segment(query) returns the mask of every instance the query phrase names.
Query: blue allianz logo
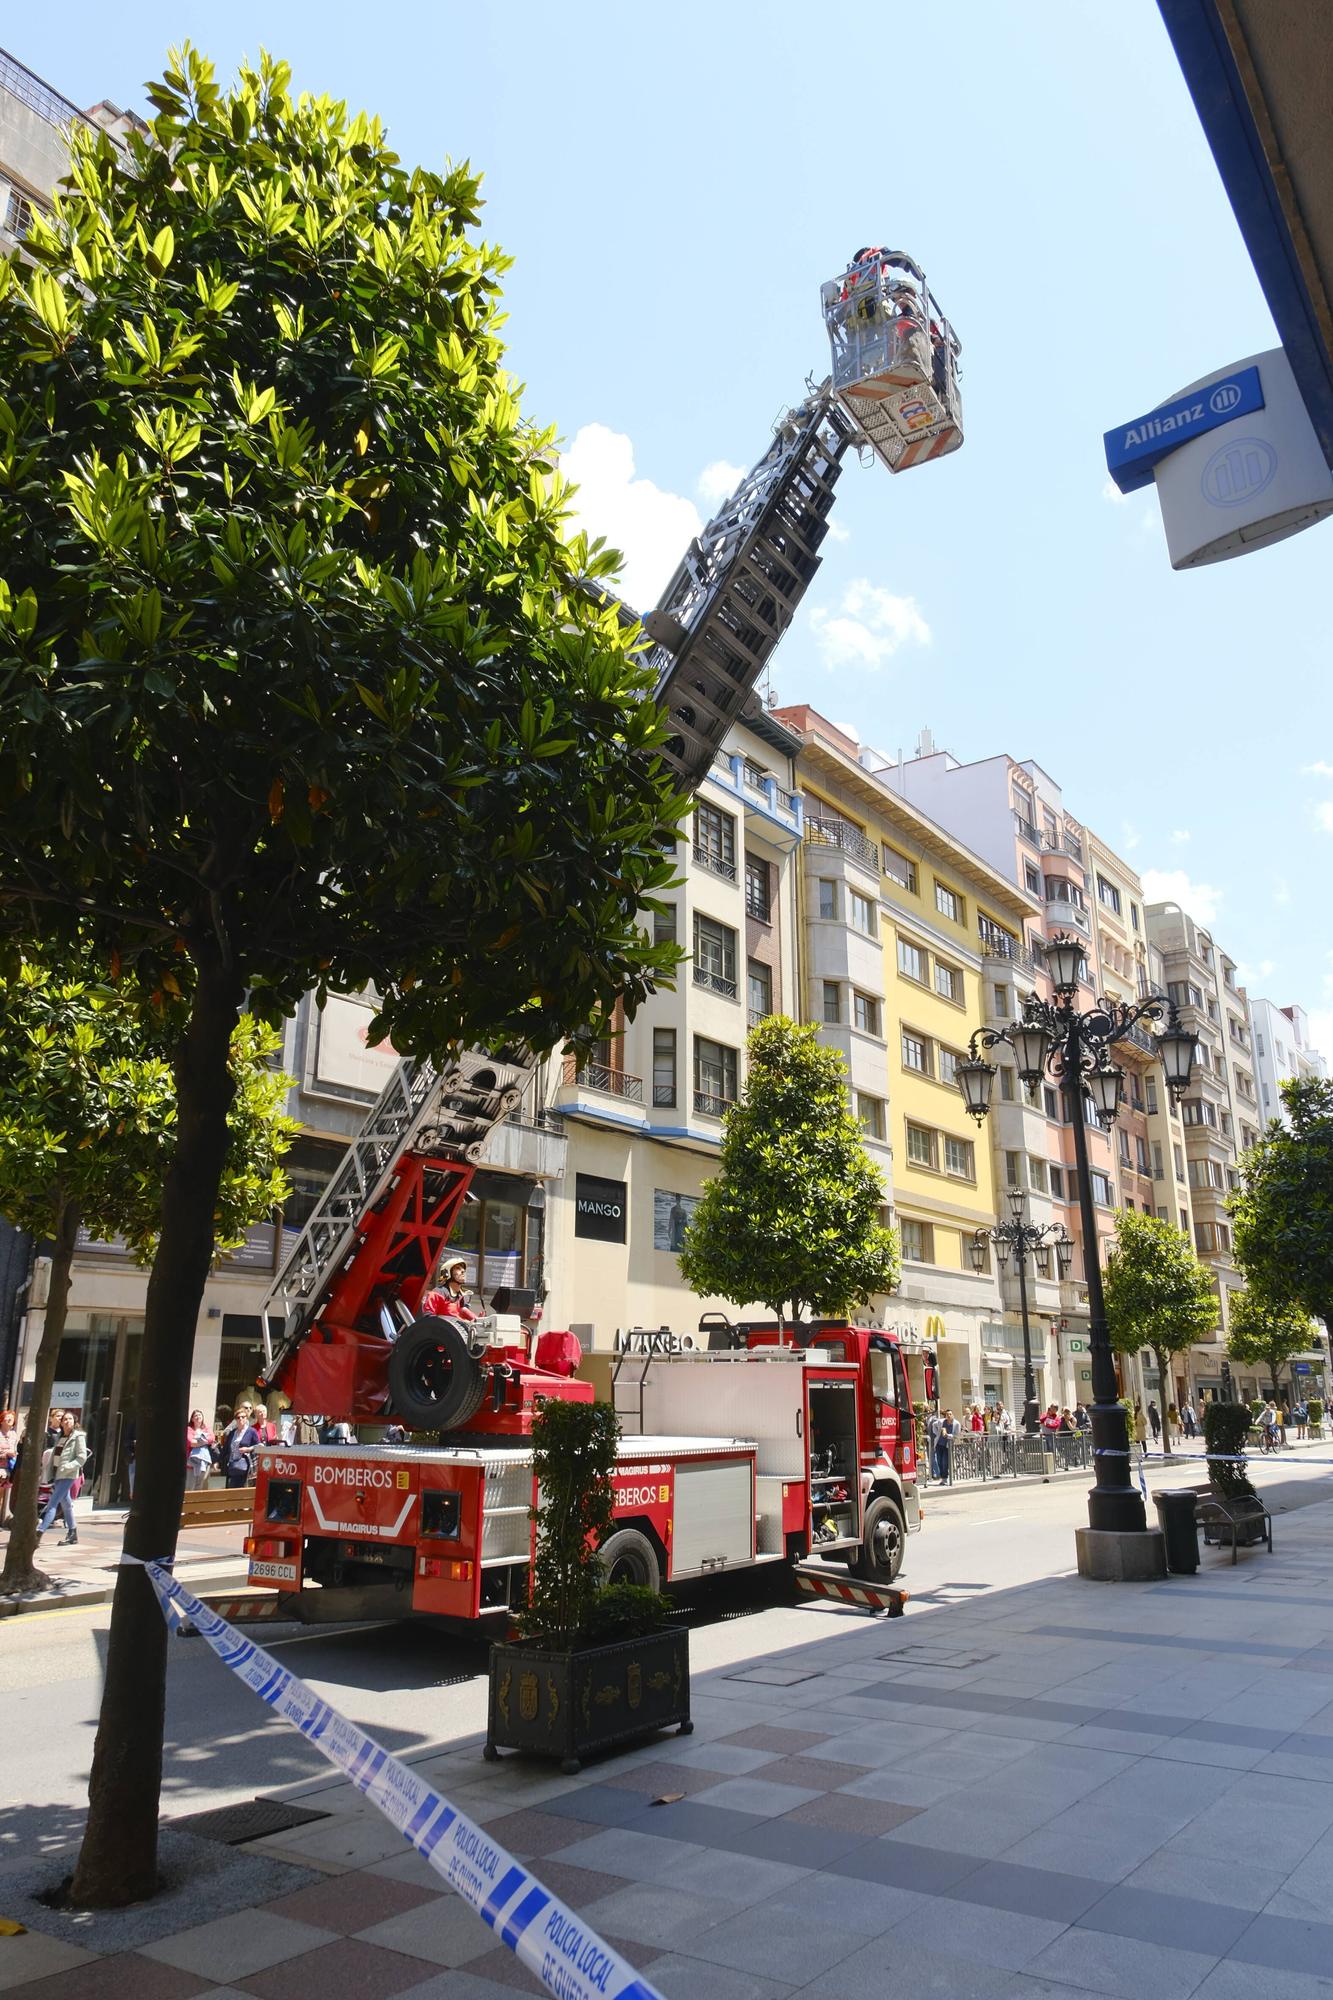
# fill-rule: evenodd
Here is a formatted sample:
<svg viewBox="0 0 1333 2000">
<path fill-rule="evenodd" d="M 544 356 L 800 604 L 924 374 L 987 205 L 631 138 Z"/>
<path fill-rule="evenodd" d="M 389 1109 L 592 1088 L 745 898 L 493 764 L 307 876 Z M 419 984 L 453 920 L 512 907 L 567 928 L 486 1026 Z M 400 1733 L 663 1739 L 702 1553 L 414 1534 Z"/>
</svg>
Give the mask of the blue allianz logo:
<svg viewBox="0 0 1333 2000">
<path fill-rule="evenodd" d="M 1249 365 L 1190 394 L 1179 397 L 1105 435 L 1106 463 L 1118 490 L 1127 493 L 1152 482 L 1154 468 L 1173 451 L 1212 430 L 1221 428 L 1265 406 L 1258 365 Z"/>
<path fill-rule="evenodd" d="M 1212 506 L 1226 508 L 1241 506 L 1262 492 L 1272 481 L 1278 468 L 1278 455 L 1272 445 L 1264 439 L 1252 436 L 1231 439 L 1209 457 L 1201 475 L 1200 488 L 1203 498 Z"/>
<path fill-rule="evenodd" d="M 1242 399 L 1242 390 L 1236 382 L 1227 382 L 1214 389 L 1208 399 L 1209 407 L 1215 414 L 1226 415 L 1237 409 Z"/>
</svg>

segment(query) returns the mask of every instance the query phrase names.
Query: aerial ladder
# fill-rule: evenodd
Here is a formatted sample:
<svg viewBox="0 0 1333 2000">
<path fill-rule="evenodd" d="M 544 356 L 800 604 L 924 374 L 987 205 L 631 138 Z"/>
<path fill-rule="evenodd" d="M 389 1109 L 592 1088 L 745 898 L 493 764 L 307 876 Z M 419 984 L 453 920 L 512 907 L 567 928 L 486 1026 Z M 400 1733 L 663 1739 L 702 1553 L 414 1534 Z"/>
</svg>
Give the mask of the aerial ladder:
<svg viewBox="0 0 1333 2000">
<path fill-rule="evenodd" d="M 740 718 L 817 571 L 845 455 L 851 447 L 897 473 L 957 448 L 962 440 L 956 341 L 918 266 L 903 253 L 874 248 L 821 290 L 833 372 L 778 422 L 769 448 L 690 546 L 645 625 L 657 701 L 670 731 L 659 753 L 682 794 L 693 795 L 702 784 L 729 729 Z M 427 1410 L 447 1429 L 473 1419 L 486 1392 L 487 1368 L 462 1369 L 457 1322 L 437 1348 L 428 1339 L 405 1343 L 492 1130 L 520 1106 L 539 1060 L 521 1048 L 494 1054 L 469 1050 L 440 1065 L 412 1056 L 400 1061 L 282 1264 L 261 1309 L 265 1360 L 259 1387 L 281 1389 L 295 1411 L 382 1424 L 396 1415 L 420 1428 Z M 513 1371 L 512 1348 L 490 1370 L 498 1400 L 500 1367 Z M 489 1329 L 470 1336 L 479 1360 Z"/>
</svg>

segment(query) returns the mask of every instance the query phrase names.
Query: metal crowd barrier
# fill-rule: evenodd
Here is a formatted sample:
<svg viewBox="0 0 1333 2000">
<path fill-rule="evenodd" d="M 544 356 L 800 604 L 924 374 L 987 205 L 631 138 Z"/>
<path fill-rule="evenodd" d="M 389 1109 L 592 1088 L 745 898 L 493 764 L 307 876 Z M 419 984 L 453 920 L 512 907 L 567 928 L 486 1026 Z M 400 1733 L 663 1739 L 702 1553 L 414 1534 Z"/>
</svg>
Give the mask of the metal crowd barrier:
<svg viewBox="0 0 1333 2000">
<path fill-rule="evenodd" d="M 946 1478 L 941 1482 L 932 1463 L 926 1461 L 930 1482 L 950 1484 L 1031 1475 L 1092 1469 L 1091 1435 L 1085 1432 L 1026 1435 L 964 1432 L 950 1442 Z"/>
</svg>

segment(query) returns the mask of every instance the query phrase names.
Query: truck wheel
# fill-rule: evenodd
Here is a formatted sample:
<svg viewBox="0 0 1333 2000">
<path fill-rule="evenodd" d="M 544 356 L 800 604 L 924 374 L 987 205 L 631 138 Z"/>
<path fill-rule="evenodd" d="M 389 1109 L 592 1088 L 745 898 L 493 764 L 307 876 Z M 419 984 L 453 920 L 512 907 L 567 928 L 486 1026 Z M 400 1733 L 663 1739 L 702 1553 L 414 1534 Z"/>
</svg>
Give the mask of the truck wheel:
<svg viewBox="0 0 1333 2000">
<path fill-rule="evenodd" d="M 881 1495 L 872 1499 L 866 1511 L 862 1549 L 851 1567 L 854 1574 L 869 1582 L 887 1584 L 894 1582 L 901 1571 L 905 1553 L 906 1529 L 901 1507 L 895 1498 Z"/>
<path fill-rule="evenodd" d="M 606 1584 L 626 1582 L 644 1587 L 655 1592 L 660 1589 L 661 1575 L 658 1555 L 651 1542 L 639 1530 L 624 1528 L 613 1533 L 601 1547 L 599 1554 Z"/>
<path fill-rule="evenodd" d="M 391 1350 L 388 1368 L 391 1413 L 412 1430 L 451 1430 L 465 1424 L 480 1407 L 486 1392 L 486 1372 L 471 1353 L 465 1334 L 447 1317 L 431 1314 L 419 1316 L 399 1337 Z"/>
</svg>

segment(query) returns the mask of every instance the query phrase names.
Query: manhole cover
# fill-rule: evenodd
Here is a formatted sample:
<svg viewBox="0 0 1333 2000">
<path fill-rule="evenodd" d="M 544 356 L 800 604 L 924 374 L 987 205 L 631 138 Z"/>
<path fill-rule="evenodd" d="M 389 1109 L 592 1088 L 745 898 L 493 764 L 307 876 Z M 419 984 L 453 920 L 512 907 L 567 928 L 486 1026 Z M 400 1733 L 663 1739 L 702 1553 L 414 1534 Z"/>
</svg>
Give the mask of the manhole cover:
<svg viewBox="0 0 1333 2000">
<path fill-rule="evenodd" d="M 239 1803 L 173 1819 L 169 1823 L 172 1828 L 225 1844 L 241 1844 L 329 1817 L 328 1813 L 285 1802 L 258 1798 L 252 1801 Z"/>
<path fill-rule="evenodd" d="M 759 1667 L 729 1675 L 726 1678 L 775 1686 L 791 1686 L 819 1676 L 818 1672 L 783 1669 L 775 1667 Z"/>
<path fill-rule="evenodd" d="M 948 1651 L 919 1644 L 905 1646 L 877 1656 L 885 1661 L 899 1661 L 909 1665 L 918 1665 L 960 1670 L 979 1665 L 996 1657 L 993 1652 L 975 1653 Z"/>
</svg>

